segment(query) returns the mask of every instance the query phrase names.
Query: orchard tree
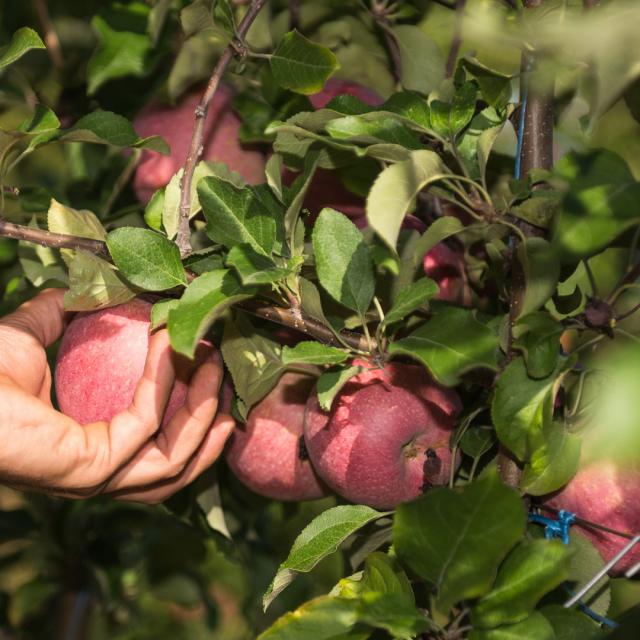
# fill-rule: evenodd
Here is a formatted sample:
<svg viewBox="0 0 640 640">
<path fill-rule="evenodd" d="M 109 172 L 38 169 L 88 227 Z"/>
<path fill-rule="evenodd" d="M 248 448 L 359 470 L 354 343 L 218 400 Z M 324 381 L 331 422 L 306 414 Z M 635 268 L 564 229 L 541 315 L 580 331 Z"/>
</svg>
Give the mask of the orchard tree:
<svg viewBox="0 0 640 640">
<path fill-rule="evenodd" d="M 64 287 L 66 309 L 77 314 L 62 339 L 55 367 L 56 404 L 81 424 L 108 419 L 129 405 L 145 361 L 150 333 L 166 325 L 179 367 L 222 358 L 227 374 L 221 404 L 238 422 L 222 460 L 161 506 L 123 505 L 99 499 L 77 502 L 8 493 L 0 517 L 1 560 L 13 577 L 4 583 L 0 627 L 7 638 L 124 638 L 397 639 L 614 638 L 637 629 L 640 513 L 640 315 L 640 186 L 635 177 L 640 170 L 640 8 L 623 0 L 187 0 L 8 2 L 0 10 L 0 309 L 8 311 L 43 287 Z M 164 423 L 184 404 L 186 388 L 180 370 Z M 203 471 L 196 466 L 185 475 L 185 484 Z"/>
</svg>

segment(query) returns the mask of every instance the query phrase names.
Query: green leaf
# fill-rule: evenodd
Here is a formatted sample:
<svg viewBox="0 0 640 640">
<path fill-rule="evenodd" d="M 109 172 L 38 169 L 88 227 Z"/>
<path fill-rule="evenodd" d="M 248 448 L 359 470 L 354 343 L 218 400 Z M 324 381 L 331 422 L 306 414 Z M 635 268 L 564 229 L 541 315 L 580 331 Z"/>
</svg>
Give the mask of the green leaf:
<svg viewBox="0 0 640 640">
<path fill-rule="evenodd" d="M 65 142 L 86 142 L 100 144 L 106 144 L 121 147 L 144 148 L 168 155 L 171 151 L 165 141 L 157 136 L 146 138 L 140 138 L 136 133 L 130 121 L 121 115 L 107 111 L 97 110 L 82 117 L 75 123 L 73 127 L 61 134 L 60 139 Z"/>
<path fill-rule="evenodd" d="M 230 182 L 214 176 L 203 178 L 198 184 L 197 191 L 207 222 L 206 232 L 212 240 L 231 248 L 238 244 L 248 243 L 258 253 L 270 255 L 273 249 L 276 236 L 276 223 L 269 211 L 249 187 L 239 188 Z"/>
<path fill-rule="evenodd" d="M 362 505 L 343 505 L 326 510 L 314 519 L 300 534 L 296 539 L 287 558 L 280 566 L 277 573 L 263 598 L 263 603 L 265 610 L 273 601 L 293 580 L 298 573 L 311 571 L 323 558 L 335 552 L 348 537 L 370 522 L 381 517 L 386 514 Z"/>
<path fill-rule="evenodd" d="M 349 358 L 349 353 L 343 350 L 316 342 L 312 341 L 304 341 L 299 343 L 294 347 L 283 347 L 282 360 L 285 365 L 298 364 L 323 365 L 329 365 L 340 364 Z"/>
<path fill-rule="evenodd" d="M 244 285 L 257 285 L 268 284 L 285 279 L 290 272 L 287 268 L 278 267 L 274 261 L 270 258 L 261 253 L 257 253 L 250 244 L 237 244 L 230 251 L 227 258 L 227 264 L 235 268 L 239 275 Z"/>
<path fill-rule="evenodd" d="M 35 49 L 46 49 L 45 45 L 37 33 L 33 29 L 26 27 L 21 27 L 14 33 L 8 46 L 4 49 L 0 55 L 0 70 L 1 70 L 14 63 L 29 51 Z"/>
<path fill-rule="evenodd" d="M 571 609 L 567 609 L 560 605 L 549 605 L 542 608 L 540 611 L 552 626 L 555 633 L 555 640 L 597 640 L 603 638 L 604 634 L 594 621 L 589 618 L 586 614 L 578 610 Z"/>
<path fill-rule="evenodd" d="M 69 266 L 69 290 L 65 293 L 64 300 L 65 309 L 72 311 L 88 311 L 125 303 L 135 297 L 136 293 L 121 278 L 113 265 L 91 253 L 81 250 L 76 250 Z"/>
<path fill-rule="evenodd" d="M 566 360 L 560 362 L 553 373 L 546 378 L 539 380 L 532 379 L 528 376 L 523 358 L 518 358 L 507 366 L 498 379 L 491 409 L 493 422 L 500 441 L 521 460 L 527 460 L 532 451 L 537 447 L 540 438 L 546 426 L 550 424 L 553 406 L 553 390 L 558 379 L 566 367 Z"/>
<path fill-rule="evenodd" d="M 402 223 L 418 194 L 428 185 L 451 173 L 437 153 L 427 150 L 413 151 L 408 160 L 389 166 L 379 174 L 370 191 L 367 200 L 367 218 L 370 226 L 388 245 L 394 251 Z"/>
<path fill-rule="evenodd" d="M 425 277 L 413 283 L 408 287 L 403 289 L 396 298 L 392 307 L 385 317 L 384 324 L 388 326 L 393 323 L 401 320 L 405 317 L 421 307 L 438 293 L 439 290 L 437 284 L 432 280 Z"/>
<path fill-rule="evenodd" d="M 213 3 L 213 12 L 212 10 L 214 24 L 219 25 L 229 36 L 233 37 L 236 32 L 236 25 L 233 10 L 228 0 L 214 0 Z"/>
<path fill-rule="evenodd" d="M 548 377 L 555 369 L 561 351 L 560 338 L 565 328 L 546 312 L 537 312 L 521 319 L 514 329 L 514 334 L 517 338 L 513 346 L 523 352 L 529 377 L 538 379 Z"/>
<path fill-rule="evenodd" d="M 180 258 L 178 247 L 164 236 L 150 230 L 133 227 L 121 227 L 109 233 L 107 237 L 107 246 L 115 264 L 127 279 L 136 286 L 151 291 L 161 291 L 187 284 L 186 274 Z"/>
<path fill-rule="evenodd" d="M 519 487 L 529 495 L 539 496 L 548 494 L 559 489 L 569 482 L 578 470 L 581 448 L 581 437 L 568 433 L 562 425 L 554 424 L 547 431 L 544 442 L 532 452 L 530 459 L 524 469 Z"/>
<path fill-rule="evenodd" d="M 419 92 L 426 95 L 438 87 L 445 77 L 445 62 L 438 45 L 420 27 L 412 25 L 397 25 L 391 30 L 396 40 L 400 52 L 401 62 L 401 85 L 406 89 Z"/>
<path fill-rule="evenodd" d="M 155 231 L 162 232 L 162 212 L 164 207 L 165 197 L 165 189 L 163 188 L 154 192 L 145 209 L 144 218 L 146 224 Z"/>
<path fill-rule="evenodd" d="M 320 92 L 328 78 L 339 69 L 340 65 L 334 54 L 327 48 L 312 42 L 295 30 L 288 33 L 283 37 L 270 59 L 270 65 L 275 80 L 282 87 L 298 93 L 308 95 Z"/>
<path fill-rule="evenodd" d="M 202 209 L 198 196 L 197 187 L 202 178 L 213 176 L 234 184 L 238 189 L 242 189 L 246 184 L 243 178 L 237 173 L 230 170 L 225 163 L 202 161 L 197 163 L 191 183 L 189 217 L 193 219 Z M 162 212 L 162 223 L 169 238 L 173 239 L 177 233 L 180 215 L 181 183 L 183 172 L 182 167 L 171 179 L 165 189 L 165 197 Z"/>
<path fill-rule="evenodd" d="M 191 358 L 194 354 L 198 343 L 208 329 L 233 303 L 252 297 L 255 291 L 243 287 L 233 273 L 227 270 L 220 269 L 203 274 L 191 282 L 183 294 L 177 306 L 169 312 L 168 321 L 168 326 L 171 343 L 174 350 Z"/>
<path fill-rule="evenodd" d="M 126 31 L 115 31 L 101 16 L 95 15 L 92 20 L 92 26 L 98 37 L 99 44 L 89 61 L 87 69 L 88 91 L 89 95 L 93 94 L 104 84 L 110 80 L 131 75 L 138 77 L 143 76 L 148 70 L 148 56 L 152 48 L 152 41 L 149 35 Z"/>
<path fill-rule="evenodd" d="M 350 599 L 336 598 L 323 596 L 307 602 L 294 611 L 287 613 L 281 617 L 268 629 L 259 636 L 257 640 L 299 640 L 310 638 L 317 640 L 366 640 L 371 633 L 357 634 L 351 635 L 349 632 L 357 622 L 356 601 Z"/>
<path fill-rule="evenodd" d="M 558 540 L 539 540 L 523 540 L 506 558 L 498 573 L 493 589 L 478 602 L 472 611 L 471 620 L 474 627 L 491 628 L 506 624 L 512 624 L 526 619 L 543 596 L 561 584 L 568 578 L 570 570 L 570 559 L 574 551 Z"/>
<path fill-rule="evenodd" d="M 440 100 L 434 100 L 430 103 L 431 111 L 431 124 L 434 130 L 442 136 L 449 139 L 453 139 L 470 123 L 475 111 L 477 90 L 476 85 L 472 82 L 467 82 L 460 86 L 456 91 L 450 103 L 447 103 Z"/>
<path fill-rule="evenodd" d="M 360 598 L 358 613 L 359 622 L 388 631 L 394 639 L 405 640 L 411 640 L 428 629 L 430 625 L 425 616 L 401 594 L 391 593 L 365 592 Z"/>
<path fill-rule="evenodd" d="M 339 140 L 349 140 L 362 143 L 375 144 L 381 142 L 400 145 L 408 149 L 420 150 L 423 146 L 418 135 L 395 117 L 390 117 L 375 112 L 370 114 L 343 117 L 333 120 L 326 126 L 326 130 L 332 138 Z"/>
<path fill-rule="evenodd" d="M 476 427 L 466 429 L 459 441 L 459 445 L 462 451 L 467 455 L 475 459 L 478 459 L 492 448 L 496 442 L 495 434 L 491 427 Z"/>
<path fill-rule="evenodd" d="M 486 179 L 486 169 L 492 148 L 505 123 L 505 119 L 499 115 L 492 107 L 488 107 L 474 117 L 458 142 L 458 152 L 466 164 L 471 179 L 479 180 L 484 183 Z"/>
<path fill-rule="evenodd" d="M 399 567 L 399 563 L 389 555 L 381 552 L 372 552 L 365 558 L 363 574 L 359 584 L 360 592 L 376 592 L 384 594 L 394 594 L 402 596 L 404 600 L 410 604 L 415 604 L 415 597 L 411 583 L 403 570 Z"/>
<path fill-rule="evenodd" d="M 366 313 L 373 299 L 375 284 L 371 255 L 362 235 L 355 225 L 344 215 L 334 210 L 325 208 L 320 214 L 314 227 L 312 238 L 318 276 L 322 287 L 338 302 L 362 315 Z"/>
<path fill-rule="evenodd" d="M 542 238 L 528 238 L 526 244 L 518 245 L 518 257 L 524 271 L 526 284 L 524 296 L 518 317 L 523 317 L 540 308 L 555 294 L 560 276 L 560 262 L 557 255 L 552 249 L 550 244 Z"/>
<path fill-rule="evenodd" d="M 422 129 L 426 131 L 431 129 L 429 104 L 425 98 L 417 92 L 407 91 L 392 94 L 380 109 L 384 111 L 388 111 L 400 115 L 416 124 Z"/>
<path fill-rule="evenodd" d="M 549 228 L 553 222 L 559 210 L 562 199 L 562 194 L 554 190 L 541 188 L 536 190 L 526 199 L 511 207 L 509 212 L 513 215 L 532 224 L 545 229 Z"/>
<path fill-rule="evenodd" d="M 556 174 L 566 182 L 567 192 L 563 198 L 554 231 L 553 246 L 564 261 L 573 261 L 593 255 L 604 248 L 621 233 L 640 221 L 637 204 L 640 199 L 640 183 L 636 182 L 627 164 L 623 159 L 612 152 L 603 150 L 595 150 L 583 154 L 571 153 L 560 160 L 555 169 Z"/>
<path fill-rule="evenodd" d="M 175 299 L 169 299 L 167 300 L 162 300 L 154 304 L 151 311 L 151 328 L 154 330 L 161 326 L 167 325 L 169 312 L 179 306 L 179 300 Z"/>
<path fill-rule="evenodd" d="M 491 589 L 499 564 L 509 551 L 523 535 L 526 524 L 526 511 L 518 493 L 502 484 L 496 470 L 492 468 L 480 478 L 467 485 L 453 489 L 435 488 L 413 502 L 400 504 L 396 511 L 393 532 L 394 547 L 400 560 L 438 589 L 438 610 L 448 611 L 451 605 L 464 599 L 481 597 Z"/>
<path fill-rule="evenodd" d="M 356 366 L 346 368 L 331 370 L 322 374 L 318 380 L 317 385 L 317 391 L 319 403 L 322 409 L 326 411 L 330 410 L 336 395 L 337 395 L 345 384 L 353 377 L 362 372 L 362 367 Z"/>
<path fill-rule="evenodd" d="M 278 343 L 259 334 L 247 319 L 237 315 L 234 324 L 230 321 L 226 323 L 221 346 L 221 351 L 226 365 L 231 375 L 236 392 L 243 403 L 247 411 L 273 389 L 286 369 L 281 358 L 281 348 Z"/>
<path fill-rule="evenodd" d="M 511 77 L 499 71 L 490 68 L 475 58 L 466 56 L 461 62 L 467 72 L 471 74 L 478 84 L 482 94 L 487 103 L 493 107 L 500 108 L 505 106 L 511 97 Z"/>
<path fill-rule="evenodd" d="M 461 375 L 478 367 L 497 371 L 498 337 L 487 324 L 480 321 L 473 310 L 446 306 L 441 306 L 434 313 L 433 318 L 406 337 L 399 340 L 390 345 L 388 353 L 406 355 L 418 360 L 425 365 L 436 379 L 447 387 L 457 385 Z"/>
<path fill-rule="evenodd" d="M 518 623 L 511 625 L 507 625 L 491 630 L 480 630 L 474 629 L 469 636 L 469 640 L 556 640 L 553 627 L 540 612 L 535 612 L 526 619 Z"/>
</svg>

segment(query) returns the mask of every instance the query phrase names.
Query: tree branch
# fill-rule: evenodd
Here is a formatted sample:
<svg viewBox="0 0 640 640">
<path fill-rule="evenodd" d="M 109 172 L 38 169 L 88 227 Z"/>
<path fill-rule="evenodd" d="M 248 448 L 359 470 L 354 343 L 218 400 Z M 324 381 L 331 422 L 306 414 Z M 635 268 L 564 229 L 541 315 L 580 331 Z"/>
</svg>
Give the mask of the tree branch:
<svg viewBox="0 0 640 640">
<path fill-rule="evenodd" d="M 298 29 L 300 25 L 300 0 L 289 0 L 289 29 L 291 30 Z"/>
<path fill-rule="evenodd" d="M 191 251 L 190 230 L 190 198 L 193 175 L 198 161 L 203 151 L 204 126 L 209 106 L 214 97 L 226 70 L 233 57 L 246 55 L 244 39 L 255 19 L 268 0 L 253 0 L 237 29 L 236 38 L 231 41 L 222 54 L 215 67 L 205 91 L 195 110 L 195 119 L 190 146 L 184 166 L 181 187 L 179 214 L 179 223 L 176 242 L 183 257 Z"/>
<path fill-rule="evenodd" d="M 355 350 L 368 351 L 369 345 L 364 335 L 354 332 L 345 330 L 340 332 L 342 344 L 330 329 L 321 323 L 307 316 L 298 308 L 287 308 L 270 305 L 255 299 L 238 303 L 235 307 L 258 317 L 310 336 L 323 343 L 339 347 L 347 344 Z M 8 222 L 0 217 L 0 237 L 7 237 L 58 249 L 84 250 L 97 255 L 111 262 L 111 260 L 106 244 L 102 241 L 70 235 L 54 233 Z M 195 278 L 192 273 L 191 280 Z"/>
<path fill-rule="evenodd" d="M 62 249 L 84 250 L 107 258 L 109 254 L 105 243 L 101 241 L 87 238 L 54 233 L 44 230 L 29 227 L 12 223 L 0 218 L 0 237 L 6 237 L 29 242 L 48 247 Z"/>
<path fill-rule="evenodd" d="M 402 76 L 402 59 L 398 42 L 389 22 L 388 15 L 388 8 L 385 2 L 381 2 L 378 0 L 373 0 L 371 12 L 378 27 L 381 30 L 385 45 L 392 62 L 392 72 L 396 81 L 399 82 Z"/>
<path fill-rule="evenodd" d="M 55 68 L 61 70 L 64 66 L 64 59 L 59 39 L 50 17 L 46 2 L 43 0 L 33 0 L 34 7 L 41 25 L 44 32 L 44 42 L 46 46 L 47 52 Z"/>
<path fill-rule="evenodd" d="M 457 0 L 455 5 L 456 13 L 453 37 L 448 56 L 446 67 L 446 77 L 449 78 L 453 77 L 456 63 L 460 50 L 462 42 L 462 27 L 465 9 L 467 0 Z"/>
</svg>

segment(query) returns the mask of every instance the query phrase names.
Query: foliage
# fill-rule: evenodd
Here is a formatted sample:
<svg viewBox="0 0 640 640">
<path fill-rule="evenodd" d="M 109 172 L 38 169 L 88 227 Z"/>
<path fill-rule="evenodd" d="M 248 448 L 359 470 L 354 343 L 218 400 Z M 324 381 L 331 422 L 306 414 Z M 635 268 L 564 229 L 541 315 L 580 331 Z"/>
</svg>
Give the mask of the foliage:
<svg viewBox="0 0 640 640">
<path fill-rule="evenodd" d="M 167 325 L 174 350 L 191 357 L 203 335 L 219 345 L 234 388 L 235 415 L 242 420 L 288 370 L 312 372 L 321 408 L 327 409 L 365 360 L 417 362 L 440 384 L 458 389 L 464 406 L 450 444 L 462 459 L 446 486 L 431 490 L 387 513 L 332 497 L 316 503 L 284 504 L 255 496 L 235 480 L 223 462 L 165 505 L 154 508 L 93 501 L 74 503 L 1 491 L 0 562 L 8 577 L 0 579 L 0 636 L 32 638 L 61 637 L 75 608 L 81 612 L 87 638 L 417 638 L 601 638 L 600 630 L 583 612 L 561 609 L 567 581 L 583 583 L 601 562 L 588 540 L 568 545 L 543 539 L 527 519 L 527 505 L 569 483 L 580 463 L 582 434 L 597 421 L 612 418 L 637 431 L 638 393 L 619 378 L 637 379 L 639 358 L 626 358 L 623 376 L 615 376 L 620 351 L 635 355 L 640 334 L 638 303 L 640 49 L 636 33 L 640 9 L 621 0 L 584 12 L 581 2 L 548 0 L 535 10 L 499 0 L 470 1 L 465 11 L 462 50 L 448 74 L 446 60 L 456 21 L 455 11 L 427 0 L 303 0 L 296 25 L 287 0 L 268 1 L 243 42 L 236 37 L 248 4 L 223 0 L 49 2 L 48 22 L 28 3 L 7 0 L 0 10 L 0 221 L 106 242 L 104 253 L 51 248 L 0 237 L 0 311 L 7 312 L 45 286 L 68 286 L 67 309 L 85 311 L 115 305 L 142 294 L 154 294 L 153 325 Z M 230 42 L 235 55 L 225 74 L 241 124 L 239 136 L 269 156 L 263 184 L 250 185 L 227 167 L 203 161 L 196 166 L 189 201 L 190 237 L 180 236 L 181 168 L 145 207 L 135 196 L 130 181 L 142 158 L 171 152 L 162 137 L 140 138 L 131 120 L 155 95 L 173 103 L 188 89 L 202 86 Z M 523 76 L 531 93 L 555 83 L 556 163 L 514 176 L 523 50 L 536 59 Z M 327 173 L 363 207 L 363 215 L 348 217 L 333 201 L 313 213 L 306 193 Z M 446 298 L 443 279 L 425 274 L 425 258 L 441 246 L 458 256 L 464 296 Z M 376 104 L 345 93 L 314 110 L 311 99 L 335 78 L 364 85 L 381 99 Z M 292 312 L 305 340 L 285 347 L 272 316 L 254 313 L 262 305 Z M 606 579 L 593 607 L 606 616 L 612 586 Z M 510 459 L 517 479 L 503 472 Z"/>
</svg>

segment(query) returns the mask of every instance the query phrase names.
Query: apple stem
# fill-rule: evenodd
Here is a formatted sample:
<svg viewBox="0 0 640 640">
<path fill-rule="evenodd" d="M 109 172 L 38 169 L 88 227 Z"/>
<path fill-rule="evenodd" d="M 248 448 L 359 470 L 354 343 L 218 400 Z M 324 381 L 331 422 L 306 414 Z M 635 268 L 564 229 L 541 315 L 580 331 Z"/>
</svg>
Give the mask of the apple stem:
<svg viewBox="0 0 640 640">
<path fill-rule="evenodd" d="M 176 243 L 183 258 L 192 251 L 190 235 L 191 190 L 194 172 L 203 150 L 204 127 L 209 106 L 219 87 L 223 76 L 228 66 L 233 58 L 245 58 L 248 52 L 244 40 L 251 26 L 267 0 L 253 0 L 249 6 L 245 15 L 238 26 L 235 36 L 229 43 L 220 57 L 213 71 L 206 88 L 195 110 L 195 119 L 189 149 L 183 169 L 183 174 L 180 184 L 179 224 L 176 239 Z"/>
</svg>

